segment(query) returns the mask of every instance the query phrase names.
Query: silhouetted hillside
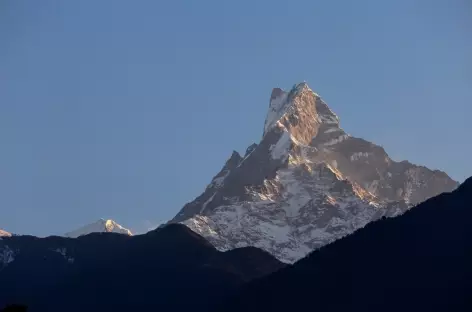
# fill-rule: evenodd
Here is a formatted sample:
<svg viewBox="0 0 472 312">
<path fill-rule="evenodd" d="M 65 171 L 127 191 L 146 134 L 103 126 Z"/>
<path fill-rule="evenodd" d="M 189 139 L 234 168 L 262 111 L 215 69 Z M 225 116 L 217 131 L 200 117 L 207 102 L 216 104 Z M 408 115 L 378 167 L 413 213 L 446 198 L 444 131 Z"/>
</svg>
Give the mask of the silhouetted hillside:
<svg viewBox="0 0 472 312">
<path fill-rule="evenodd" d="M 0 312 L 27 312 L 28 310 L 28 308 L 27 307 L 23 305 L 19 305 L 13 304 L 14 305 L 9 305 L 0 310 Z"/>
<path fill-rule="evenodd" d="M 95 233 L 74 239 L 59 237 L 38 238 L 29 236 L 17 236 L 1 238 L 0 247 L 0 307 L 10 303 L 26 303 L 31 311 L 88 311 L 210 311 L 217 307 L 216 311 L 272 311 L 416 311 L 472 311 L 472 242 L 472 179 L 469 179 L 454 192 L 441 195 L 429 200 L 399 217 L 371 223 L 364 228 L 311 254 L 294 265 L 277 271 L 285 266 L 265 252 L 253 247 L 242 248 L 223 253 L 218 251 L 202 237 L 182 225 L 171 224 L 146 234 L 132 237 L 113 233 Z"/>
<path fill-rule="evenodd" d="M 236 295 L 229 299 L 218 311 L 285 311 L 396 311 L 472 311 L 472 177 L 451 193 L 446 193 L 430 199 L 397 218 L 385 219 L 373 223 L 345 238 L 314 252 L 291 267 L 279 271 L 267 277 L 249 283 Z"/>
<path fill-rule="evenodd" d="M 58 237 L 39 238 L 28 236 L 11 237 L 0 240 L 0 246 L 4 254 L 11 253 L 11 261 L 0 268 L 0 307 L 8 303 L 20 302 L 28 305 L 31 312 L 40 311 L 88 311 L 181 311 L 185 310 L 205 311 L 225 294 L 233 291 L 244 282 L 272 272 L 285 265 L 263 251 L 253 248 L 246 248 L 225 253 L 219 252 L 203 238 L 183 225 L 172 224 L 146 234 L 132 237 L 113 233 L 95 233 L 75 239 Z"/>
</svg>

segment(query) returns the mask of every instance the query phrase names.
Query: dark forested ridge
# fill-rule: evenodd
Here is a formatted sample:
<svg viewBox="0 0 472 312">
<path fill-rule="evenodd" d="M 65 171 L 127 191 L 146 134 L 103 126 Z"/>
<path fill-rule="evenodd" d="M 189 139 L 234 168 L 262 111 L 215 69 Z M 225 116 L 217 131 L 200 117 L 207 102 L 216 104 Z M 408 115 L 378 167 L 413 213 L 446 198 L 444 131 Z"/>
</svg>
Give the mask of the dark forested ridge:
<svg viewBox="0 0 472 312">
<path fill-rule="evenodd" d="M 219 306 L 218 311 L 347 311 L 472 311 L 472 177 L 451 193 L 445 193 L 430 199 L 397 218 L 385 219 L 370 224 L 353 234 L 310 254 L 293 266 L 279 271 L 267 277 L 248 283 L 243 289 Z"/>
<path fill-rule="evenodd" d="M 0 312 L 27 312 L 28 310 L 27 306 L 23 305 L 13 304 L 7 306 L 2 309 L 0 309 Z"/>
<path fill-rule="evenodd" d="M 85 311 L 89 312 L 98 311 L 205 311 L 225 294 L 233 291 L 243 283 L 282 268 L 284 265 L 269 254 L 256 248 L 244 248 L 223 253 L 218 251 L 203 238 L 182 225 L 172 224 L 143 235 L 131 237 L 112 233 L 100 233 L 92 234 L 75 239 L 52 237 L 42 239 L 28 236 L 18 236 L 0 240 L 0 246 L 15 251 L 14 260 L 6 266 L 0 269 L 0 308 L 7 304 L 18 303 L 27 304 L 30 312 L 41 311 Z"/>
<path fill-rule="evenodd" d="M 379 220 L 348 236 L 312 253 L 292 266 L 286 266 L 267 253 L 256 248 L 242 248 L 223 253 L 218 251 L 202 237 L 182 225 L 171 224 L 146 234 L 133 237 L 112 233 L 92 234 L 75 239 L 52 237 L 41 239 L 28 236 L 11 237 L 0 240 L 4 261 L 8 251 L 14 253 L 14 260 L 0 268 L 0 308 L 9 303 L 27 304 L 30 312 L 54 311 L 216 311 L 220 312 L 265 311 L 396 311 L 472 311 L 472 177 L 451 193 L 444 193 L 421 204 L 399 217 Z"/>
</svg>

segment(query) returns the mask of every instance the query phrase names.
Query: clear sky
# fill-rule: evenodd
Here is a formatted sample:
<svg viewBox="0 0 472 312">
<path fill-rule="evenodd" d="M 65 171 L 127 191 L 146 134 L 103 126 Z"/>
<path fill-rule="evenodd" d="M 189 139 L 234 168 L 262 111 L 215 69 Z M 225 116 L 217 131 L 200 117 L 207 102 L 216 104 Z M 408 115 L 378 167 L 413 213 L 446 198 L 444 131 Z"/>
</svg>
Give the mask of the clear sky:
<svg viewBox="0 0 472 312">
<path fill-rule="evenodd" d="M 295 83 L 306 80 L 312 89 L 321 95 L 340 117 L 342 127 L 349 133 L 382 145 L 395 160 L 403 159 L 444 170 L 460 182 L 472 173 L 472 3 L 468 0 L 380 0 L 339 1 L 289 0 L 190 1 L 48 0 L 1 0 L 0 8 L 0 227 L 11 232 L 37 235 L 60 234 L 101 218 L 111 218 L 134 231 L 142 232 L 172 217 L 184 204 L 200 194 L 234 149 L 242 153 L 248 145 L 260 140 L 271 89 L 275 87 L 289 88 Z"/>
</svg>

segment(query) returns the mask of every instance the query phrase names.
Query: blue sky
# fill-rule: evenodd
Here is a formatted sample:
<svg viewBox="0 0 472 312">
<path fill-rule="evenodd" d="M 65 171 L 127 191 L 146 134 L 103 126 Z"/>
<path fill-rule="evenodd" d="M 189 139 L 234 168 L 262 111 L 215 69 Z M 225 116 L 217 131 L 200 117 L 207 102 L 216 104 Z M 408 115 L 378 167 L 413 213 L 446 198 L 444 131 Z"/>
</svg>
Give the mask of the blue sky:
<svg viewBox="0 0 472 312">
<path fill-rule="evenodd" d="M 40 235 L 59 234 L 101 218 L 111 218 L 135 231 L 141 232 L 170 218 L 187 202 L 200 194 L 234 149 L 243 152 L 250 143 L 259 141 L 272 87 L 290 88 L 294 83 L 306 80 L 340 117 L 342 127 L 352 134 L 382 145 L 395 160 L 404 159 L 448 172 L 454 179 L 461 180 L 472 174 L 471 154 L 472 76 L 472 6 L 469 0 L 321 1 L 245 1 L 120 1 L 116 0 L 44 1 L 2 0 L 0 9 L 0 227 L 12 232 Z"/>
</svg>

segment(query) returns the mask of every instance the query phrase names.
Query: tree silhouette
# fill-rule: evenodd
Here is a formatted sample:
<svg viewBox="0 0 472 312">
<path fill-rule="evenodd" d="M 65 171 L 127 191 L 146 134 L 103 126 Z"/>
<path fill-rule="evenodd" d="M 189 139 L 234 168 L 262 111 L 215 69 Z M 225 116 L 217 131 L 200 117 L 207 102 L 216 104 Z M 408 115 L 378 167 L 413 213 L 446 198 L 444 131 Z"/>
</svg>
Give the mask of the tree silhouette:
<svg viewBox="0 0 472 312">
<path fill-rule="evenodd" d="M 23 305 L 12 304 L 14 305 L 9 305 L 4 308 L 5 309 L 0 310 L 0 312 L 27 312 L 28 309 L 27 306 Z"/>
</svg>

